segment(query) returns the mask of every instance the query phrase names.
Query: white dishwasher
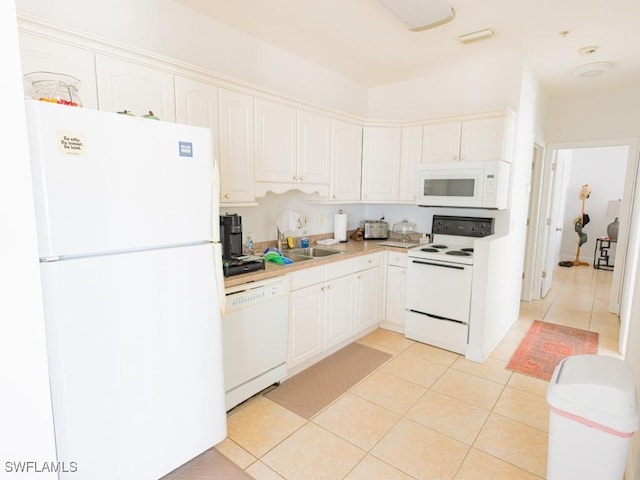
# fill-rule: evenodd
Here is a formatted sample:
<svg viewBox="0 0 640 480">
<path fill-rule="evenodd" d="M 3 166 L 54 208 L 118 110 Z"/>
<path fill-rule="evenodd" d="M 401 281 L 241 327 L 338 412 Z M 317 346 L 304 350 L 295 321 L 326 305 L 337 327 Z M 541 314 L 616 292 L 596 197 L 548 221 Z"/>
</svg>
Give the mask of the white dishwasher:
<svg viewBox="0 0 640 480">
<path fill-rule="evenodd" d="M 227 411 L 271 385 L 284 379 L 287 374 L 286 363 L 287 351 L 289 295 L 289 279 L 284 276 L 248 283 L 226 288 L 226 314 L 223 319 L 224 374 Z"/>
</svg>

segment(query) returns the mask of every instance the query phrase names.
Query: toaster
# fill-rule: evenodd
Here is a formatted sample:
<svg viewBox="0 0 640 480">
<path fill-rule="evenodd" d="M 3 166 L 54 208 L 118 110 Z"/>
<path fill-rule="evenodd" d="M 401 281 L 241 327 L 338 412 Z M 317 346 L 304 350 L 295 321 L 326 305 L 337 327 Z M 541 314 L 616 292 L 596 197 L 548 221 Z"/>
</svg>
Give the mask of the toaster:
<svg viewBox="0 0 640 480">
<path fill-rule="evenodd" d="M 389 226 L 387 222 L 381 219 L 382 220 L 365 220 L 361 222 L 361 227 L 363 231 L 363 239 L 387 239 L 389 235 Z"/>
</svg>

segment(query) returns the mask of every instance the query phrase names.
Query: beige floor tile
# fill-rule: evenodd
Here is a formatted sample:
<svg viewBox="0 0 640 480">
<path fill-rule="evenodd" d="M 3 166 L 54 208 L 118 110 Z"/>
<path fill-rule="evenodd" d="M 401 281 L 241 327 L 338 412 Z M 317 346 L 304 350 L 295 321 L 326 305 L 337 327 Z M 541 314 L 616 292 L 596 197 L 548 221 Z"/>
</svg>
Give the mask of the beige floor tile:
<svg viewBox="0 0 640 480">
<path fill-rule="evenodd" d="M 455 480 L 538 480 L 542 477 L 537 476 L 487 454 L 476 449 L 472 449 L 469 453 L 455 477 Z"/>
<path fill-rule="evenodd" d="M 354 444 L 364 450 L 369 451 L 399 420 L 400 416 L 380 406 L 352 394 L 348 392 L 312 420 L 319 425 Z"/>
<path fill-rule="evenodd" d="M 481 377 L 493 381 L 497 383 L 506 384 L 512 374 L 512 371 L 506 369 L 507 361 L 497 359 L 490 357 L 483 363 L 476 362 L 465 359 L 467 358 L 460 357 L 452 366 L 453 369 Z"/>
<path fill-rule="evenodd" d="M 262 460 L 266 465 L 287 480 L 340 479 L 344 478 L 360 461 L 365 455 L 364 451 L 313 423 L 308 423 L 264 456 Z"/>
<path fill-rule="evenodd" d="M 399 415 L 404 415 L 426 390 L 424 387 L 407 381 L 381 371 L 373 373 L 367 378 L 351 389 L 351 393 L 370 401 Z"/>
<path fill-rule="evenodd" d="M 462 372 L 450 369 L 431 387 L 431 390 L 444 394 L 457 399 L 461 401 L 481 408 L 485 410 L 491 410 L 498 398 L 504 386 L 495 382 Z"/>
<path fill-rule="evenodd" d="M 358 342 L 376 348 L 376 346 L 382 347 L 383 350 L 398 353 L 402 352 L 415 343 L 414 341 L 406 338 L 403 334 L 380 328 L 374 331 L 362 338 L 358 340 Z"/>
<path fill-rule="evenodd" d="M 259 397 L 228 416 L 228 437 L 256 457 L 260 457 L 303 425 L 306 420 L 273 402 L 263 397 Z"/>
<path fill-rule="evenodd" d="M 460 356 L 460 355 L 443 349 L 417 342 L 416 342 L 405 351 L 404 354 L 420 360 L 427 361 L 448 367 L 454 363 Z"/>
<path fill-rule="evenodd" d="M 507 385 L 511 387 L 544 397 L 546 396 L 548 390 L 549 382 L 529 376 L 518 373 L 514 373 L 510 379 Z"/>
<path fill-rule="evenodd" d="M 551 313 L 544 317 L 544 322 L 585 330 L 588 330 L 589 326 L 590 318 L 589 316 L 583 316 L 579 318 L 571 317 L 568 313 L 557 312 L 552 314 Z"/>
<path fill-rule="evenodd" d="M 405 417 L 458 440 L 468 445 L 472 444 L 483 425 L 489 415 L 489 411 L 476 407 L 447 396 L 428 390 L 409 411 Z"/>
<path fill-rule="evenodd" d="M 409 420 L 403 419 L 388 433 L 372 451 L 372 454 L 389 464 L 416 478 L 423 479 L 439 479 L 443 480 L 452 479 L 467 454 L 469 447 L 449 437 Z"/>
<path fill-rule="evenodd" d="M 257 480 L 284 480 L 282 476 L 279 475 L 266 465 L 259 461 L 253 464 L 248 468 L 246 470 L 247 473 Z"/>
<path fill-rule="evenodd" d="M 492 413 L 480 433 L 473 447 L 534 474 L 541 476 L 546 476 L 547 443 L 548 437 L 547 433 L 499 415 Z"/>
<path fill-rule="evenodd" d="M 519 344 L 514 343 L 510 344 L 503 341 L 501 341 L 491 354 L 491 358 L 495 358 L 507 362 L 510 360 L 517 349 Z"/>
<path fill-rule="evenodd" d="M 412 477 L 402 472 L 394 467 L 371 455 L 367 455 L 345 478 L 345 480 L 412 480 Z"/>
<path fill-rule="evenodd" d="M 215 446 L 217 450 L 234 463 L 244 469 L 256 461 L 256 458 L 232 440 L 227 438 Z"/>
<path fill-rule="evenodd" d="M 422 359 L 417 355 L 408 354 L 408 352 L 404 352 L 383 366 L 382 371 L 396 376 L 428 388 L 447 370 L 446 366 Z"/>
<path fill-rule="evenodd" d="M 543 431 L 548 431 L 549 419 L 549 407 L 545 397 L 530 393 L 507 386 L 507 387 L 502 393 L 493 411 L 506 417 L 520 422 Z"/>
</svg>

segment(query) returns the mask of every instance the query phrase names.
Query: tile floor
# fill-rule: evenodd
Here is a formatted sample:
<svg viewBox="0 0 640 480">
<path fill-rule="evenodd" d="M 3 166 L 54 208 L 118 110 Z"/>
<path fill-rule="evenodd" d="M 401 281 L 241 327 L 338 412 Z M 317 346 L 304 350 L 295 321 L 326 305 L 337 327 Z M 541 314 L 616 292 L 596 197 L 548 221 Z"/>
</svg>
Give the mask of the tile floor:
<svg viewBox="0 0 640 480">
<path fill-rule="evenodd" d="M 486 363 L 480 364 L 468 361 L 459 355 L 409 340 L 399 334 L 380 329 L 363 338 L 359 342 L 394 354 L 390 360 L 310 420 L 302 418 L 259 395 L 228 414 L 228 439 L 215 447 L 257 480 L 345 479 L 349 480 L 452 479 L 459 480 L 540 479 L 545 477 L 548 433 L 548 408 L 545 398 L 548 383 L 504 369 L 506 364 L 533 320 L 537 319 L 599 332 L 599 354 L 616 355 L 618 318 L 606 311 L 612 272 L 585 267 L 559 268 L 554 275 L 553 288 L 544 300 L 522 303 L 519 319 Z"/>
</svg>

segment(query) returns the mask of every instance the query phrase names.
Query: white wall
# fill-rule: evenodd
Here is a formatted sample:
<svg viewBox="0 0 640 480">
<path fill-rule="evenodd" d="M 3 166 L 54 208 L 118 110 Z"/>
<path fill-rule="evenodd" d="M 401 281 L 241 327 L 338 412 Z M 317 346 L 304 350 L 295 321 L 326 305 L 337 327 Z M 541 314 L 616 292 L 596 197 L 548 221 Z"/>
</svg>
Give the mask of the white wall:
<svg viewBox="0 0 640 480">
<path fill-rule="evenodd" d="M 547 143 L 587 141 L 640 136 L 640 85 L 632 88 L 620 89 L 587 96 L 563 97 L 550 99 L 548 113 L 545 123 L 545 134 Z"/>
<path fill-rule="evenodd" d="M 365 117 L 367 111 L 367 89 L 363 86 L 321 67 L 191 10 L 171 0 L 113 0 L 106 2 L 97 2 L 81 0 L 16 0 L 18 13 L 37 17 L 100 38 L 132 47 L 152 52 L 198 66 L 327 108 Z"/>
<path fill-rule="evenodd" d="M 49 390 L 44 323 L 41 298 L 37 243 L 27 139 L 14 3 L 0 1 L 0 33 L 3 74 L 0 78 L 0 87 L 5 95 L 2 110 L 6 120 L 11 122 L 11 128 L 4 128 L 0 134 L 4 159 L 0 164 L 0 220 L 2 227 L 0 238 L 0 250 L 3 258 L 0 270 L 0 403 L 0 445 L 1 471 L 10 476 L 7 462 L 36 461 L 42 469 L 42 463 L 56 461 Z M 32 466 L 32 472 L 14 475 L 22 479 L 57 479 L 55 474 L 34 472 Z"/>
<path fill-rule="evenodd" d="M 460 63 L 444 71 L 438 71 L 425 77 L 370 89 L 369 117 L 379 119 L 408 120 L 474 113 L 508 107 L 517 110 L 519 105 L 523 63 L 520 57 L 478 57 L 475 62 Z"/>
<path fill-rule="evenodd" d="M 574 227 L 574 220 L 579 217 L 582 205 L 579 196 L 582 185 L 589 184 L 592 192 L 590 197 L 585 203 L 585 212 L 589 215 L 590 221 L 583 229 L 588 238 L 587 243 L 581 246 L 580 260 L 592 263 L 596 239 L 607 235 L 607 225 L 612 222 L 614 218 L 606 218 L 606 212 L 609 200 L 621 199 L 623 195 L 628 153 L 628 146 L 612 147 L 586 148 L 572 150 L 572 158 L 566 195 L 561 252 L 562 260 L 575 260 L 578 236 Z M 611 250 L 612 255 L 616 250 Z"/>
</svg>

